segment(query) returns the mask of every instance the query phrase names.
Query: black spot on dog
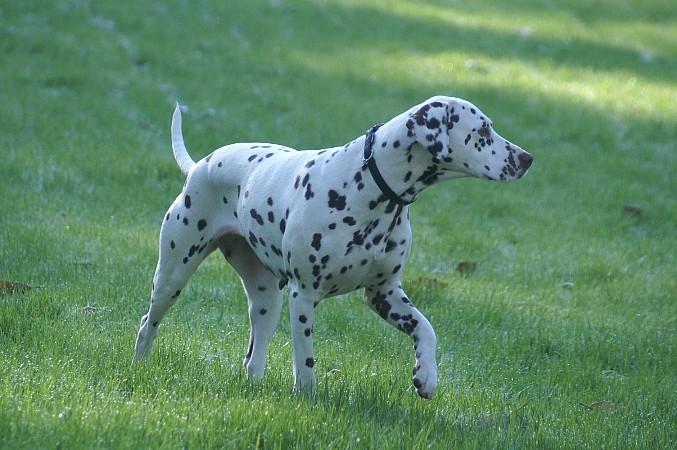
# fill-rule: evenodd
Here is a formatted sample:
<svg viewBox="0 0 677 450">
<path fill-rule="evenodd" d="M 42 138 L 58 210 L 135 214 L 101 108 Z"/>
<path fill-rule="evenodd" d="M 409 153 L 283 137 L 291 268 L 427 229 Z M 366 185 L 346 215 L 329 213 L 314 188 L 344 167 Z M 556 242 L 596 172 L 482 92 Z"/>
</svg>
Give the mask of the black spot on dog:
<svg viewBox="0 0 677 450">
<path fill-rule="evenodd" d="M 206 220 L 202 219 L 201 218 L 198 222 L 197 227 L 199 231 L 202 231 L 207 225 L 207 224 Z"/>
<path fill-rule="evenodd" d="M 395 249 L 398 245 L 395 241 L 391 240 L 388 240 L 386 244 L 385 253 L 389 252 Z"/>
<path fill-rule="evenodd" d="M 311 245 L 316 251 L 319 251 L 321 247 L 321 242 L 322 236 L 320 233 L 316 233 L 313 235 L 313 239 Z"/>
<path fill-rule="evenodd" d="M 307 200 L 309 200 L 314 197 L 314 193 L 312 190 L 311 185 L 309 182 L 306 187 L 305 198 Z"/>
<path fill-rule="evenodd" d="M 365 236 L 364 235 L 361 230 L 358 230 L 353 233 L 353 239 L 351 243 L 350 244 L 358 245 L 363 245 Z"/>
<path fill-rule="evenodd" d="M 354 176 L 354 180 L 357 184 L 357 188 L 359 192 L 360 191 L 364 188 L 364 183 L 361 181 L 363 180 L 361 171 L 362 172 L 364 172 L 368 170 L 367 164 L 363 164 L 363 165 L 360 172 L 359 170 Z M 344 183 L 344 187 L 347 187 L 347 183 Z"/>
<path fill-rule="evenodd" d="M 188 256 L 189 258 L 194 256 L 195 254 L 199 249 L 199 247 L 195 245 L 192 245 L 189 250 Z"/>
<path fill-rule="evenodd" d="M 428 120 L 426 124 L 427 128 L 432 129 L 436 129 L 440 127 L 440 121 L 436 118 L 432 118 Z"/>
<path fill-rule="evenodd" d="M 250 212 L 251 217 L 260 225 L 263 225 L 264 223 L 263 219 L 261 215 L 259 215 L 255 209 L 251 209 Z"/>
<path fill-rule="evenodd" d="M 327 193 L 329 198 L 328 205 L 329 207 L 340 211 L 345 209 L 346 205 L 346 196 L 340 195 L 335 190 L 331 190 Z"/>
<path fill-rule="evenodd" d="M 382 318 L 387 319 L 390 310 L 392 306 L 390 304 L 386 299 L 386 295 L 379 292 L 373 297 L 371 302 L 375 310 Z"/>
<path fill-rule="evenodd" d="M 352 216 L 348 216 L 343 219 L 343 221 L 344 223 L 350 226 L 352 226 L 356 225 L 357 222 L 356 221 Z"/>
<path fill-rule="evenodd" d="M 443 151 L 443 145 L 441 141 L 436 141 L 435 143 L 427 147 L 428 151 L 429 151 L 435 155 L 436 155 L 440 152 Z"/>
<path fill-rule="evenodd" d="M 314 366 L 314 359 L 311 357 L 310 357 L 306 359 L 306 366 L 310 368 L 313 368 Z"/>
<path fill-rule="evenodd" d="M 397 325 L 398 329 L 399 329 L 409 335 L 411 335 L 415 330 L 418 324 L 417 320 L 411 318 L 411 315 L 407 315 L 406 318 L 407 320 Z M 405 317 L 402 318 L 405 319 Z"/>
<path fill-rule="evenodd" d="M 259 241 L 257 237 L 250 231 L 249 236 L 249 241 L 252 246 L 252 247 L 256 248 L 257 245 Z"/>
<path fill-rule="evenodd" d="M 188 195 L 186 195 L 184 200 L 184 204 L 187 209 L 189 209 L 191 206 L 191 197 Z"/>
</svg>

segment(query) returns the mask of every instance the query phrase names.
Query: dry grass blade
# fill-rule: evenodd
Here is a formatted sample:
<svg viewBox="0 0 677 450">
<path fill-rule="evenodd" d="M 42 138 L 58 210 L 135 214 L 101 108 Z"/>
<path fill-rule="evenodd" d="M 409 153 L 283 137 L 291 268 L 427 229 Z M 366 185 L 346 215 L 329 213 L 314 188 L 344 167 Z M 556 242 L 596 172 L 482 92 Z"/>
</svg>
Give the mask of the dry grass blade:
<svg viewBox="0 0 677 450">
<path fill-rule="evenodd" d="M 32 289 L 31 287 L 25 284 L 21 283 L 12 282 L 4 281 L 0 280 L 0 296 L 17 293 L 23 293 L 28 291 Z"/>
</svg>

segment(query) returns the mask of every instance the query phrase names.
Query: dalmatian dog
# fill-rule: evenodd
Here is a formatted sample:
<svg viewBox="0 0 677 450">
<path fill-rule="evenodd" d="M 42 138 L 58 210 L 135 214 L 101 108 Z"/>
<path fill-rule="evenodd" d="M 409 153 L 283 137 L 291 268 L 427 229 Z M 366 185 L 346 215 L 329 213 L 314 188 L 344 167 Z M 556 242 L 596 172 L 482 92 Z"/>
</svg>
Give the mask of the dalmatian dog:
<svg viewBox="0 0 677 450">
<path fill-rule="evenodd" d="M 190 276 L 211 252 L 218 248 L 239 275 L 247 296 L 251 332 L 244 364 L 248 378 L 263 379 L 268 347 L 280 316 L 285 286 L 288 290 L 291 321 L 293 369 L 296 390 L 315 392 L 313 333 L 316 307 L 323 299 L 363 289 L 365 304 L 386 321 L 413 339 L 415 356 L 413 384 L 420 397 L 431 399 L 437 387 L 436 337 L 430 322 L 417 310 L 401 286 L 401 279 L 412 241 L 408 207 L 426 187 L 447 179 L 470 177 L 509 182 L 526 175 L 533 156 L 495 133 L 491 120 L 471 103 L 457 98 L 437 96 L 425 101 L 341 147 L 301 151 L 274 144 L 240 143 L 221 147 L 197 163 L 192 160 L 185 147 L 181 127 L 181 112 L 178 104 L 172 120 L 172 145 L 176 161 L 187 178 L 183 189 L 165 215 L 160 232 L 159 259 L 153 280 L 150 309 L 142 318 L 135 348 L 135 362 L 149 353 L 163 317 L 179 297 Z"/>
</svg>

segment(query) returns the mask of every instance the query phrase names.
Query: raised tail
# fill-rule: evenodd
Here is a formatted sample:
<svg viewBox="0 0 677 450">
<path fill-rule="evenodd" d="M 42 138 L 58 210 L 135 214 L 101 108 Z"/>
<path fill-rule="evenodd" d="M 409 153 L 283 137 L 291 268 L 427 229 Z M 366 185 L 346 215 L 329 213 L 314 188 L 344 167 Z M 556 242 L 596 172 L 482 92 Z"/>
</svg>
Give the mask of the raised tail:
<svg viewBox="0 0 677 450">
<path fill-rule="evenodd" d="M 178 101 L 173 115 L 171 129 L 172 143 L 172 147 L 175 158 L 182 172 L 187 175 L 195 164 L 195 163 L 187 152 L 182 134 L 182 122 L 180 106 L 179 107 Z"/>
</svg>

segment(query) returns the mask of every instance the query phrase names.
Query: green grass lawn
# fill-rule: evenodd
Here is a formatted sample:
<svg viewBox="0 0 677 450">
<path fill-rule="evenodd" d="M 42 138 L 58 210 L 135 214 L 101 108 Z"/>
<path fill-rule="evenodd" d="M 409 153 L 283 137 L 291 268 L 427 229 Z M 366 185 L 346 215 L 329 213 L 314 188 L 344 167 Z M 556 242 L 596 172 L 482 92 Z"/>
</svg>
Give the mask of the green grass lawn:
<svg viewBox="0 0 677 450">
<path fill-rule="evenodd" d="M 677 11 L 669 0 L 466 1 L 307 0 L 225 1 L 25 1 L 1 2 L 0 15 L 0 448 L 675 448 L 677 444 L 677 179 Z M 171 155 L 169 129 L 174 102 L 185 104 L 184 136 L 194 158 L 232 141 L 271 141 L 302 149 L 341 145 L 436 93 L 470 99 L 492 118 L 498 132 L 535 155 L 535 164 L 526 179 L 506 185 L 475 180 L 450 181 L 429 189 L 411 209 L 415 243 L 403 281 L 413 301 L 431 321 L 438 336 L 440 388 L 434 401 L 419 400 L 411 385 L 412 343 L 365 307 L 358 292 L 318 306 L 315 340 L 319 389 L 315 400 L 293 394 L 289 321 L 286 311 L 271 345 L 267 377 L 263 384 L 247 382 L 241 365 L 249 334 L 245 297 L 235 273 L 215 254 L 203 264 L 164 323 L 149 365 L 130 367 L 140 316 L 147 311 L 161 219 L 185 181 Z M 462 274 L 455 270 L 463 260 L 476 269 Z"/>
</svg>

